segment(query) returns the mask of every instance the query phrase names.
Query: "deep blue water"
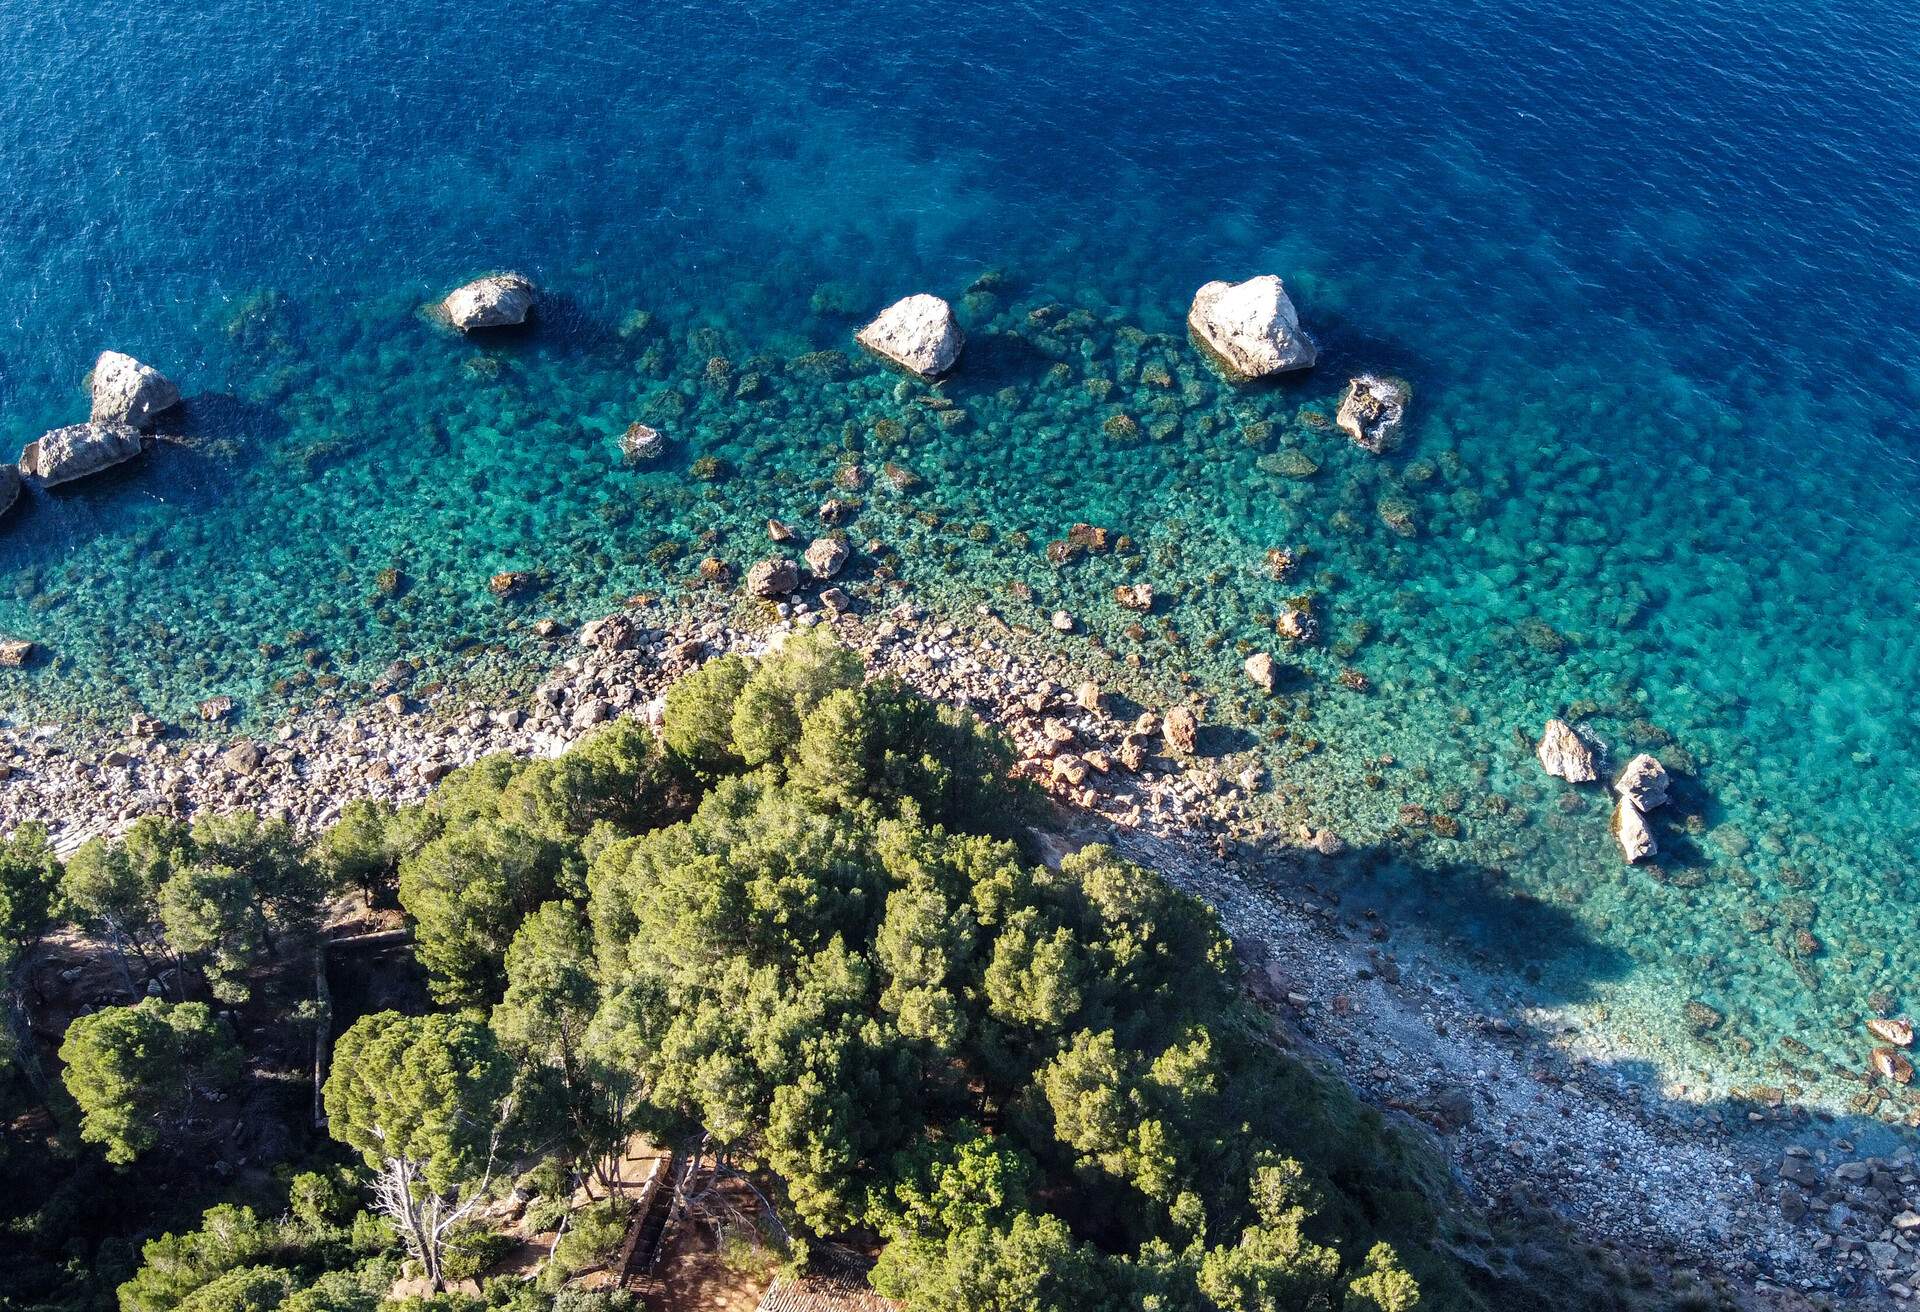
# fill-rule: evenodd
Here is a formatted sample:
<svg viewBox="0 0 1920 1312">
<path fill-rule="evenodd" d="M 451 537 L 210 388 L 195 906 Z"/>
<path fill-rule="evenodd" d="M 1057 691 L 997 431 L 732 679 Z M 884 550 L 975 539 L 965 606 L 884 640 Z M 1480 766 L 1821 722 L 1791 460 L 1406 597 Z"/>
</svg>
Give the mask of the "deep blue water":
<svg viewBox="0 0 1920 1312">
<path fill-rule="evenodd" d="M 81 376 L 106 345 L 159 365 L 187 392 L 186 437 L 99 481 L 33 497 L 0 531 L 0 632 L 38 639 L 52 660 L 0 686 L 17 718 L 186 712 L 202 695 L 233 692 L 256 717 L 337 684 L 347 697 L 398 654 L 450 671 L 463 639 L 499 640 L 541 612 L 584 616 L 637 589 L 677 585 L 708 551 L 745 564 L 767 513 L 802 519 L 843 460 L 897 459 L 929 480 L 910 506 L 877 495 L 859 530 L 897 547 L 903 576 L 962 605 L 1024 578 L 1121 649 L 1217 680 L 1226 718 L 1272 719 L 1244 697 L 1235 643 L 1268 646 L 1280 596 L 1311 590 L 1330 642 L 1297 655 L 1278 787 L 1293 815 L 1338 826 L 1363 854 L 1341 872 L 1368 896 L 1427 908 L 1494 953 L 1524 938 L 1566 996 L 1598 998 L 1669 1055 L 1794 1086 L 1864 1059 L 1856 1020 L 1871 1005 L 1907 1006 L 1917 836 L 1915 492 L 1920 492 L 1920 27 L 1893 5 L 1626 4 L 1035 6 L 594 5 L 546 0 L 320 6 L 0 0 L 0 447 L 85 416 Z M 1693 769 L 1664 825 L 1660 874 L 1620 867 L 1597 795 L 1572 812 L 1513 737 L 1582 701 L 1619 757 L 1644 746 Z M 1233 394 L 1197 368 L 1179 322 L 1200 281 L 1280 272 L 1323 348 L 1321 367 L 1280 387 Z M 865 360 L 812 364 L 880 304 L 917 289 L 954 299 L 973 340 L 949 395 L 967 415 L 953 428 Z M 1039 549 L 1083 517 L 1134 532 L 1172 609 L 1140 640 L 1107 598 L 1120 566 L 1102 560 L 1056 577 Z M 460 280 L 512 266 L 547 289 L 535 331 L 494 344 L 453 341 L 416 312 Z M 1402 373 L 1417 389 L 1406 447 L 1374 459 L 1302 421 L 1363 367 Z M 667 468 L 622 470 L 613 438 L 644 416 L 676 439 Z M 551 569 L 538 602 L 501 608 L 483 588 L 496 568 Z M 1689 1048 L 1679 1002 L 1697 996 L 1730 1017 L 1704 1050 Z M 1409 836 L 1406 801 L 1460 816 L 1461 839 Z M 1308 549 L 1301 579 L 1275 586 L 1257 565 L 1274 544 Z M 1277 478 L 1258 458 L 1305 453 L 1314 478 Z M 687 476 L 696 456 L 722 456 L 733 474 L 711 487 Z M 1791 1032 L 1818 1055 L 1780 1067 L 1774 1041 Z M 409 580 L 399 599 L 374 595 L 385 566 Z M 1333 681 L 1345 665 L 1371 680 L 1363 697 Z M 1117 443 L 1104 423 L 1134 418 L 1143 438 Z"/>
</svg>

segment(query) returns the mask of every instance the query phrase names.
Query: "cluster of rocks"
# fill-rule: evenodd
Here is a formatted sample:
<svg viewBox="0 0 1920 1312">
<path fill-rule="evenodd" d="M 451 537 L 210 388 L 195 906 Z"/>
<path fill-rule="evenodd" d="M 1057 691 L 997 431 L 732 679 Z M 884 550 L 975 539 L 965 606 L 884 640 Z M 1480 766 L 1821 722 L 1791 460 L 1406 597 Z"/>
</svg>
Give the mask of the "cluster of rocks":
<svg viewBox="0 0 1920 1312">
<path fill-rule="evenodd" d="M 20 495 L 23 474 L 49 487 L 88 477 L 140 454 L 159 417 L 181 403 L 178 388 L 160 372 L 124 353 L 106 350 L 98 357 L 88 379 L 92 410 L 88 421 L 52 430 L 24 448 L 17 466 L 0 466 L 0 514 L 11 508 Z"/>
<path fill-rule="evenodd" d="M 1616 798 L 1610 822 L 1611 831 L 1629 865 L 1658 853 L 1658 845 L 1647 819 L 1647 813 L 1667 803 L 1670 778 L 1663 765 L 1653 756 L 1642 752 L 1629 761 L 1612 785 Z M 1566 721 L 1550 717 L 1536 746 L 1536 757 L 1547 774 L 1577 784 L 1598 780 L 1596 746 Z"/>
<path fill-rule="evenodd" d="M 1913 1149 L 1904 1147 L 1890 1155 L 1832 1162 L 1833 1154 L 1797 1145 L 1787 1147 L 1778 1167 L 1778 1206 L 1783 1219 L 1816 1233 L 1813 1248 L 1836 1262 L 1839 1266 L 1871 1281 L 1898 1300 L 1911 1300 L 1920 1289 L 1920 1170 Z"/>
</svg>

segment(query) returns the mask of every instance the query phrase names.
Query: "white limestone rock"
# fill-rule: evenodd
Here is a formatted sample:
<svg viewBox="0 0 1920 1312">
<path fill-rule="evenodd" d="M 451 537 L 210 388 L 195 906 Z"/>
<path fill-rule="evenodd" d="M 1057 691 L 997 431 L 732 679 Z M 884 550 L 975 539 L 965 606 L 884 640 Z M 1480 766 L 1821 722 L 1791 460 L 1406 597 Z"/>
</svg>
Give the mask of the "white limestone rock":
<svg viewBox="0 0 1920 1312">
<path fill-rule="evenodd" d="M 38 478 L 47 486 L 54 486 L 91 475 L 138 455 L 143 445 L 141 433 L 127 423 L 89 423 L 52 430 L 24 448 L 19 464 L 20 471 Z"/>
<path fill-rule="evenodd" d="M 749 569 L 745 581 L 746 589 L 751 596 L 772 601 L 790 594 L 800 586 L 798 569 L 792 560 L 784 557 L 772 557 L 758 562 Z"/>
<path fill-rule="evenodd" d="M 1576 783 L 1594 781 L 1597 777 L 1593 750 L 1566 721 L 1556 718 L 1547 720 L 1535 754 L 1548 774 Z"/>
<path fill-rule="evenodd" d="M 1409 390 L 1401 380 L 1367 374 L 1350 379 L 1348 391 L 1337 413 L 1336 423 L 1359 447 L 1376 454 L 1382 453 L 1394 445 L 1410 396 Z"/>
<path fill-rule="evenodd" d="M 1644 813 L 1667 803 L 1670 778 L 1667 771 L 1655 757 L 1642 752 L 1630 760 L 1614 784 L 1614 791 Z"/>
<path fill-rule="evenodd" d="M 1627 797 L 1622 796 L 1617 801 L 1614 809 L 1611 828 L 1627 862 L 1632 864 L 1658 853 L 1657 844 L 1643 813 Z"/>
<path fill-rule="evenodd" d="M 893 303 L 856 334 L 857 343 L 901 368 L 924 378 L 936 378 L 948 372 L 956 363 L 965 339 L 946 300 L 923 292 Z"/>
<path fill-rule="evenodd" d="M 1277 668 L 1273 657 L 1268 652 L 1256 652 L 1245 659 L 1244 669 L 1249 678 L 1264 691 L 1272 693 L 1277 685 Z"/>
<path fill-rule="evenodd" d="M 1296 310 L 1278 276 L 1262 275 L 1234 285 L 1223 281 L 1208 282 L 1195 293 L 1187 321 L 1193 340 L 1232 381 L 1243 382 L 1313 366 L 1317 358 L 1317 347 L 1310 335 L 1301 327 Z"/>
<path fill-rule="evenodd" d="M 804 556 L 809 570 L 816 579 L 825 580 L 833 578 L 844 565 L 850 554 L 847 544 L 839 539 L 827 537 L 814 540 L 805 551 Z"/>
<path fill-rule="evenodd" d="M 91 418 L 95 424 L 123 424 L 150 431 L 157 416 L 179 404 L 181 398 L 177 387 L 158 371 L 125 354 L 106 350 L 97 358 L 90 376 Z"/>
<path fill-rule="evenodd" d="M 442 307 L 450 323 L 461 331 L 518 325 L 524 322 L 532 307 L 537 288 L 532 281 L 517 273 L 505 273 L 477 279 L 457 289 L 445 298 Z"/>
</svg>

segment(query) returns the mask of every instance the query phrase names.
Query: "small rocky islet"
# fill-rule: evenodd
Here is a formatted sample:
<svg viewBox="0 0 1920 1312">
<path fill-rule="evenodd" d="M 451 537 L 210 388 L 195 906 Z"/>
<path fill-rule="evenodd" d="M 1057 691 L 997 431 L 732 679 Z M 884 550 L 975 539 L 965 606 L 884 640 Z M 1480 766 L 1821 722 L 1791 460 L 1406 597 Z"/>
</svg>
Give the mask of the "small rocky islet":
<svg viewBox="0 0 1920 1312">
<path fill-rule="evenodd" d="M 1409 388 L 1382 372 L 1357 375 L 1324 400 L 1245 379 L 1293 373 L 1320 354 L 1277 277 L 1224 303 L 1251 302 L 1255 317 L 1221 312 L 1216 298 L 1249 285 L 1225 283 L 1190 307 L 1187 344 L 1054 301 L 1016 304 L 1003 275 L 987 275 L 931 317 L 933 354 L 870 372 L 831 347 L 779 358 L 739 352 L 711 329 L 667 336 L 657 316 L 635 311 L 613 335 L 644 381 L 640 403 L 587 400 L 595 440 L 555 466 L 549 496 L 566 496 L 569 463 L 656 470 L 685 491 L 645 488 L 627 506 L 588 487 L 585 509 L 599 525 L 562 559 L 516 562 L 482 577 L 503 605 L 578 611 L 607 588 L 609 541 L 633 523 L 665 523 L 617 549 L 661 587 L 706 589 L 751 574 L 768 513 L 821 525 L 795 536 L 855 579 L 838 590 L 853 603 L 910 583 L 943 609 L 988 608 L 1016 631 L 1060 634 L 1118 660 L 1179 672 L 1216 691 L 1217 719 L 1260 738 L 1274 778 L 1308 756 L 1322 763 L 1288 782 L 1276 809 L 1302 806 L 1389 833 L 1389 851 L 1412 857 L 1462 842 L 1504 867 L 1595 832 L 1556 802 L 1532 837 L 1530 812 L 1551 796 L 1525 797 L 1509 759 L 1493 768 L 1504 787 L 1481 793 L 1434 776 L 1402 752 L 1370 760 L 1354 749 L 1371 730 L 1364 703 L 1381 685 L 1362 665 L 1389 659 L 1378 619 L 1348 609 L 1342 573 L 1391 565 L 1397 542 L 1446 541 L 1484 509 L 1473 475 L 1431 431 L 1445 416 L 1423 408 L 1428 438 L 1409 459 L 1343 466 L 1340 445 L 1368 460 L 1405 442 Z M 280 700 L 351 699 L 378 683 L 382 646 L 399 639 L 435 663 L 464 664 L 452 604 L 444 621 L 427 607 L 473 588 L 472 572 L 418 542 L 383 566 L 361 602 L 316 603 L 319 625 L 221 657 L 219 640 L 189 656 L 213 686 L 237 686 L 250 716 Z M 1240 511 L 1137 519 L 1116 501 L 1107 528 L 1015 528 L 1074 471 L 1125 453 L 1137 479 L 1155 449 L 1169 457 L 1140 493 L 1156 504 L 1194 497 L 1196 512 L 1221 494 L 1198 477 L 1208 460 L 1253 461 L 1266 477 L 1249 489 L 1264 501 L 1251 520 L 1287 526 L 1250 551 Z M 527 321 L 539 294 L 528 279 L 476 297 L 507 306 L 505 320 L 446 335 L 480 349 L 453 355 L 450 398 L 470 397 L 469 424 L 501 404 L 518 411 L 523 372 L 544 364 L 535 327 L 533 356 L 486 345 L 489 330 Z M 1672 1044 L 1705 1043 L 1729 1072 L 1747 1063 L 1804 1091 L 1863 1064 L 1845 1045 L 1807 1036 L 1833 1055 L 1831 1073 L 1806 1060 L 1767 1058 L 1733 1006 L 1706 1031 L 1669 1004 L 1663 1023 Z M 1621 903 L 1658 924 L 1662 896 L 1695 897 L 1700 856 L 1671 869 L 1645 858 L 1653 884 L 1621 885 Z M 1058 421 L 1064 441 L 1045 471 L 1001 467 L 1006 428 Z M 1787 960 L 1802 986 L 1817 971 L 1799 944 L 1820 911 L 1795 905 L 1762 913 L 1755 934 L 1787 933 Z M 1016 342 L 1043 362 L 1037 386 L 1005 383 L 995 360 Z M 532 622 L 509 611 L 503 640 L 482 637 L 480 651 L 506 668 Z M 783 445 L 801 425 L 839 436 L 837 464 Z M 80 658 L 42 643 L 33 686 L 59 686 Z M 1542 621 L 1516 634 L 1545 661 L 1559 658 L 1570 639 Z M 1288 827 L 1289 841 L 1338 848 L 1343 823 Z M 329 469 L 340 456 L 294 443 L 287 458 Z M 1274 554 L 1306 560 L 1283 589 L 1269 567 Z M 1645 736 L 1623 699 L 1599 711 Z M 146 712 L 134 683 L 103 702 Z M 1218 619 L 1189 635 L 1188 623 L 1202 597 Z M 1267 642 L 1271 685 L 1247 667 Z M 1903 1114 L 1881 1081 L 1875 1101 L 1882 1114 Z M 1523 794 L 1519 807 L 1490 809 L 1510 785 Z M 724 416 L 785 414 L 776 428 Z M 1340 545 L 1317 556 L 1299 544 L 1318 537 Z M 1688 839 L 1698 816 L 1690 811 L 1670 821 Z M 690 492 L 697 510 L 656 513 Z M 1714 992 L 1722 1004 L 1742 991 L 1724 977 Z M 1236 346 L 1221 334 L 1251 322 L 1250 337 Z M 1033 412 L 1036 395 L 1056 409 L 1052 421 Z M 277 665 L 284 672 L 258 684 L 252 671 Z M 1886 992 L 1884 974 L 1855 997 Z M 1392 802 L 1399 789 L 1426 795 L 1421 801 Z M 451 295 L 437 309 L 456 327 Z"/>
</svg>

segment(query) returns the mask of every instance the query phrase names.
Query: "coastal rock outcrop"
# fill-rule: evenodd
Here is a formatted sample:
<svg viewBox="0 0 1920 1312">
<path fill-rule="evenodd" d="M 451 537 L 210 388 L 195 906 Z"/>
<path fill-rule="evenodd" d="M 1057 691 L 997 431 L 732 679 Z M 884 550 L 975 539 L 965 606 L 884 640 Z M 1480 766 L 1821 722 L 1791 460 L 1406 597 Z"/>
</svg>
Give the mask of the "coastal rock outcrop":
<svg viewBox="0 0 1920 1312">
<path fill-rule="evenodd" d="M 1177 706 L 1168 710 L 1163 719 L 1163 737 L 1168 750 L 1178 755 L 1192 755 L 1197 747 L 1198 720 L 1193 710 L 1185 706 Z"/>
<path fill-rule="evenodd" d="M 949 304 L 935 295 L 922 293 L 909 296 L 886 308 L 855 335 L 858 344 L 907 371 L 926 378 L 936 378 L 953 368 L 965 341 Z"/>
<path fill-rule="evenodd" d="M 139 454 L 143 445 L 141 433 L 129 424 L 88 422 L 53 430 L 24 448 L 19 464 L 20 471 L 38 478 L 47 486 L 58 485 L 94 474 Z"/>
<path fill-rule="evenodd" d="M 1642 811 L 1623 795 L 1616 802 L 1611 823 L 1612 831 L 1628 863 L 1631 864 L 1658 853 L 1657 844 Z"/>
<path fill-rule="evenodd" d="M 1614 785 L 1615 792 L 1643 812 L 1651 811 L 1666 803 L 1670 781 L 1668 773 L 1655 757 L 1644 753 L 1635 756 L 1628 763 Z"/>
<path fill-rule="evenodd" d="M 803 553 L 809 570 L 815 578 L 822 580 L 830 579 L 838 573 L 848 559 L 850 552 L 845 542 L 835 538 L 822 538 L 814 540 Z"/>
<path fill-rule="evenodd" d="M 1263 275 L 1235 284 L 1217 280 L 1204 284 L 1194 295 L 1187 322 L 1194 341 L 1234 382 L 1249 381 L 1279 373 L 1311 367 L 1317 359 L 1317 345 L 1301 326 L 1295 308 L 1277 275 Z"/>
<path fill-rule="evenodd" d="M 659 431 L 643 423 L 635 422 L 624 431 L 620 443 L 623 456 L 629 464 L 641 464 L 651 462 L 665 452 L 666 439 Z"/>
<path fill-rule="evenodd" d="M 181 398 L 177 387 L 157 370 L 123 353 L 109 350 L 97 358 L 90 376 L 91 420 L 96 424 L 122 424 L 150 431 L 157 416 L 179 404 Z"/>
<path fill-rule="evenodd" d="M 1256 652 L 1245 659 L 1244 669 L 1249 678 L 1264 691 L 1270 693 L 1274 691 L 1277 685 L 1277 676 L 1276 665 L 1272 656 L 1266 652 Z"/>
<path fill-rule="evenodd" d="M 13 506 L 20 495 L 22 483 L 18 466 L 11 464 L 0 464 L 0 516 L 4 516 Z"/>
<path fill-rule="evenodd" d="M 532 307 L 536 289 L 532 281 L 517 273 L 505 273 L 477 279 L 458 288 L 444 299 L 442 308 L 449 322 L 461 331 L 518 325 L 524 322 Z"/>
<path fill-rule="evenodd" d="M 766 600 L 775 600 L 793 593 L 799 587 L 799 572 L 793 560 L 783 557 L 771 557 L 755 563 L 747 572 L 744 584 L 749 595 Z"/>
<path fill-rule="evenodd" d="M 1339 408 L 1336 419 L 1338 427 L 1363 449 L 1378 455 L 1394 445 L 1411 393 L 1402 380 L 1367 374 L 1350 379 L 1348 391 Z"/>
<path fill-rule="evenodd" d="M 1557 718 L 1547 720 L 1536 749 L 1537 758 L 1548 774 L 1576 783 L 1593 781 L 1597 778 L 1593 750 L 1566 721 Z"/>
</svg>

